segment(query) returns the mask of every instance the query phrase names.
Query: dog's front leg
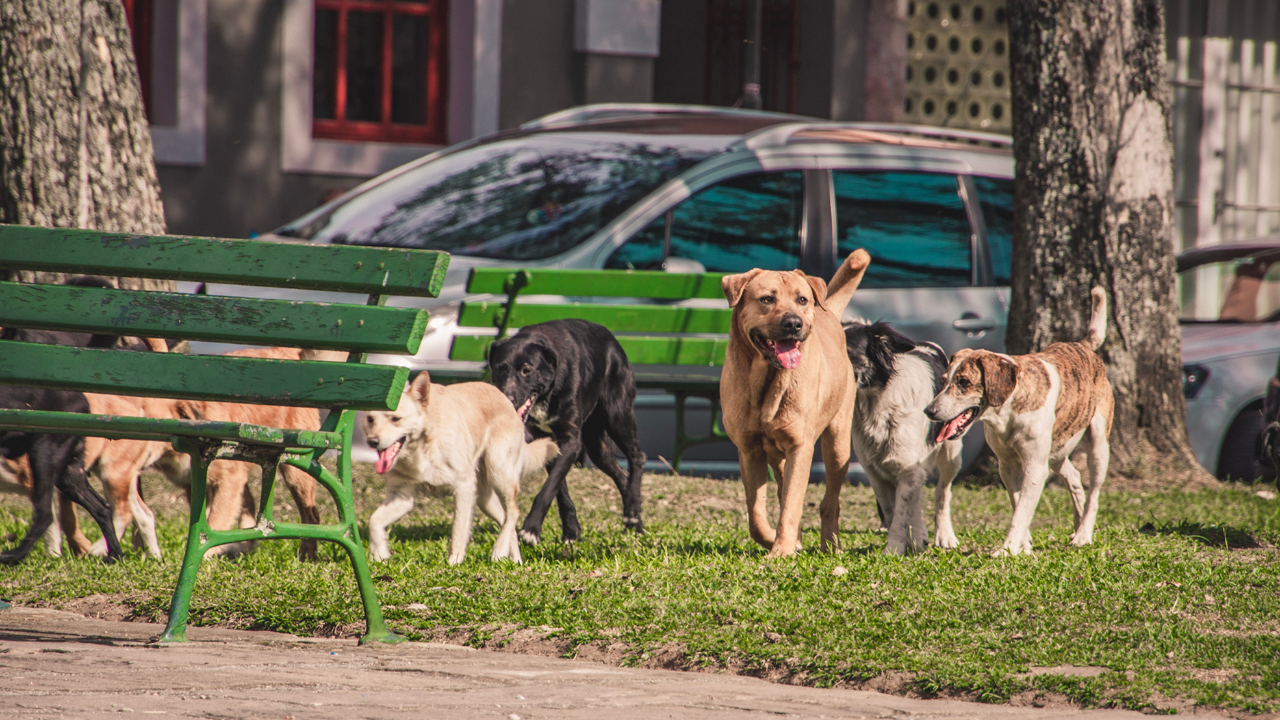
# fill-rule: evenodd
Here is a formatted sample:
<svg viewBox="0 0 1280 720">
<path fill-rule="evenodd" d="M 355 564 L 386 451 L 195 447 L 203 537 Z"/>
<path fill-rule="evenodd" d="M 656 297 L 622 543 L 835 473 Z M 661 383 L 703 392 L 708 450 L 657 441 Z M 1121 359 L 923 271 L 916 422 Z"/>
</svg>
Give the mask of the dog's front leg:
<svg viewBox="0 0 1280 720">
<path fill-rule="evenodd" d="M 775 540 L 767 558 L 777 558 L 789 556 L 797 552 L 800 544 L 800 525 L 805 495 L 812 466 L 813 454 L 813 445 L 811 441 L 797 443 L 787 455 L 783 470 L 783 475 L 778 479 L 780 486 L 780 504 L 779 521 Z"/>
<path fill-rule="evenodd" d="M 950 506 L 952 493 L 952 484 L 962 464 L 962 445 L 958 442 L 949 441 L 939 448 L 937 457 L 938 481 L 935 490 L 935 546 L 945 549 L 953 549 L 958 547 L 958 540 L 952 527 Z"/>
<path fill-rule="evenodd" d="M 1033 552 L 1029 528 L 1049 473 L 1047 459 L 1043 455 L 1031 460 L 1024 460 L 1023 467 L 1024 473 L 1021 482 L 1017 503 L 1005 542 L 996 555 L 1015 555 Z"/>
<path fill-rule="evenodd" d="M 553 500 L 557 502 L 562 528 L 562 538 L 565 542 L 576 541 L 580 536 L 580 528 L 576 516 L 576 511 L 568 492 L 566 476 L 582 451 L 581 435 L 575 432 L 567 437 L 557 434 L 556 439 L 562 453 L 551 463 L 547 473 L 547 479 L 536 496 L 519 532 L 519 539 L 529 545 L 537 545 L 540 541 L 543 522 Z"/>
<path fill-rule="evenodd" d="M 369 556 L 372 561 L 384 561 L 390 558 L 391 554 L 389 547 L 387 527 L 407 514 L 414 507 L 415 495 L 413 489 L 396 486 L 389 486 L 382 504 L 374 511 L 369 520 Z"/>
<path fill-rule="evenodd" d="M 470 482 L 459 483 L 455 485 L 455 507 L 448 560 L 449 565 L 459 565 L 465 560 L 467 547 L 469 543 L 473 527 L 474 513 L 477 501 L 477 484 L 474 479 Z"/>
<path fill-rule="evenodd" d="M 918 551 L 923 549 L 927 541 L 927 531 L 924 521 L 922 496 L 925 477 L 924 469 L 918 465 L 904 470 L 898 474 L 894 491 L 894 511 L 891 520 L 884 554 L 899 555 L 905 554 L 908 550 Z"/>
<path fill-rule="evenodd" d="M 833 431 L 829 429 L 823 435 L 821 446 L 824 465 L 826 473 L 826 491 L 820 507 L 821 525 L 821 534 L 820 547 L 823 552 L 839 553 L 841 549 L 839 535 L 840 503 L 840 493 L 847 476 L 850 459 L 850 432 Z"/>
<path fill-rule="evenodd" d="M 767 462 L 763 453 L 749 454 L 740 449 L 740 466 L 745 493 L 748 516 L 749 532 L 752 539 L 765 548 L 772 548 L 776 538 L 774 528 L 770 525 L 767 513 L 766 489 L 768 478 Z"/>
</svg>

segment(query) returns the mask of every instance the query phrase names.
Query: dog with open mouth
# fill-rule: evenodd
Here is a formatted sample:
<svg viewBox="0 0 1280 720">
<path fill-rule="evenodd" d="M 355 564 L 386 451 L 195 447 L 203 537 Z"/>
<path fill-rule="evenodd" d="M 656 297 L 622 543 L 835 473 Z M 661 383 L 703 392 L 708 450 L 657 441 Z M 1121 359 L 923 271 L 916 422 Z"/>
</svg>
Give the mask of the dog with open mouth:
<svg viewBox="0 0 1280 720">
<path fill-rule="evenodd" d="M 996 554 L 1019 554 L 1032 552 L 1029 526 L 1050 471 L 1064 479 L 1072 495 L 1076 528 L 1069 541 L 1076 547 L 1091 544 L 1095 527 L 1098 498 L 1109 463 L 1109 437 L 1114 411 L 1114 399 L 1104 364 L 1096 353 L 1106 336 L 1107 302 L 1102 287 L 1091 290 L 1092 309 L 1086 339 L 1076 342 L 1051 344 L 1041 352 L 1017 356 L 965 349 L 956 352 L 948 366 L 946 384 L 925 410 L 929 418 L 942 424 L 935 441 L 959 440 L 978 419 L 983 421 L 986 441 L 998 459 L 1000 475 L 1013 507 L 1013 518 L 1003 546 Z M 1087 496 L 1070 456 L 1078 451 L 1087 455 L 1090 484 Z"/>
<path fill-rule="evenodd" d="M 546 463 L 560 451 L 548 438 L 525 443 L 525 426 L 506 397 L 493 386 L 477 382 L 444 385 L 432 384 L 425 370 L 406 388 L 395 412 L 372 411 L 365 414 L 365 429 L 368 445 L 379 453 L 375 470 L 387 478 L 385 499 L 369 519 L 370 558 L 377 562 L 390 558 L 387 527 L 412 510 L 419 491 L 433 496 L 454 495 L 455 506 L 448 562 L 454 566 L 464 561 L 471 534 L 476 505 L 501 526 L 490 557 L 522 563 L 516 532 L 518 509 L 516 502 L 520 484 L 538 477 Z"/>
<path fill-rule="evenodd" d="M 622 498 L 623 525 L 636 533 L 643 532 L 641 486 L 645 454 L 640 448 L 635 410 L 636 389 L 632 370 L 624 350 L 610 331 L 602 325 L 578 319 L 564 319 L 524 326 L 516 335 L 494 343 L 488 356 L 492 382 L 509 400 L 534 437 L 552 437 L 562 452 L 548 469 L 548 475 L 518 533 L 522 542 L 535 545 L 540 541 L 542 525 L 553 498 L 557 504 L 564 542 L 576 541 L 582 533 L 566 481 L 567 473 L 584 451 L 594 464 L 612 479 Z M 622 470 L 610 445 L 610 439 L 628 460 L 628 470 Z"/>
<path fill-rule="evenodd" d="M 871 260 L 865 250 L 855 250 L 838 269 L 830 284 L 797 270 L 789 272 L 756 269 L 722 278 L 722 289 L 732 310 L 729 340 L 720 385 L 724 429 L 737 447 L 748 512 L 749 533 L 754 541 L 768 549 L 767 558 L 791 556 L 800 549 L 800 521 L 816 443 L 820 438 L 826 474 L 826 494 L 820 506 L 822 550 L 838 551 L 839 492 L 845 480 L 851 453 L 850 437 L 856 388 L 840 318 Z M 777 478 L 780 512 L 777 530 L 768 521 L 764 491 L 770 467 Z"/>
</svg>

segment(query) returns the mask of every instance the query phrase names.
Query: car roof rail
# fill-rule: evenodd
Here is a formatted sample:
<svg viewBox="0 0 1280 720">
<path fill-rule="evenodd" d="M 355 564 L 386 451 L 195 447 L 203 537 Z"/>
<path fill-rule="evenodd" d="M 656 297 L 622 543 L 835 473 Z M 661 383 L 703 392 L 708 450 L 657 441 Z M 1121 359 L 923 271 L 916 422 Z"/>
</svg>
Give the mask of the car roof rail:
<svg viewBox="0 0 1280 720">
<path fill-rule="evenodd" d="M 596 122 L 650 116 L 735 117 L 758 117 L 792 122 L 803 120 L 803 116 L 774 112 L 725 107 L 683 104 L 643 103 L 601 103 L 570 108 L 543 116 L 520 125 L 521 130 L 534 130 L 574 126 Z"/>
<path fill-rule="evenodd" d="M 1012 146 L 1012 137 L 998 134 L 918 125 L 855 122 L 798 122 L 764 128 L 741 138 L 734 146 L 752 150 L 770 147 L 784 146 L 795 141 L 820 141 L 824 139 L 921 146 L 941 146 L 945 144 L 963 144 L 1005 149 Z"/>
</svg>

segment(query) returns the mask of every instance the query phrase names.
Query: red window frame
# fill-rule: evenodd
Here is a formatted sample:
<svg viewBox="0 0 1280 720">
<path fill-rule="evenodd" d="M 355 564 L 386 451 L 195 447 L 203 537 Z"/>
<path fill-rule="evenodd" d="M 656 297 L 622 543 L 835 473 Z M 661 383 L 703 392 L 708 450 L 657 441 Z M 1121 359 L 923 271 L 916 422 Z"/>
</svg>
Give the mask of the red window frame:
<svg viewBox="0 0 1280 720">
<path fill-rule="evenodd" d="M 433 143 L 446 143 L 445 103 L 447 68 L 447 0 L 315 0 L 315 9 L 338 11 L 336 57 L 332 58 L 334 82 L 334 119 L 313 118 L 313 137 L 324 139 Z M 381 67 L 381 122 L 346 120 L 347 82 L 346 56 L 347 48 L 347 18 L 350 11 L 383 13 L 383 35 Z M 426 81 L 426 124 L 392 123 L 391 118 L 392 86 L 392 24 L 396 15 L 415 15 L 429 17 Z M 325 60 L 317 57 L 313 61 L 318 64 Z"/>
<path fill-rule="evenodd" d="M 149 119 L 151 110 L 151 65 L 152 23 L 153 0 L 122 0 L 130 33 L 145 111 Z"/>
</svg>

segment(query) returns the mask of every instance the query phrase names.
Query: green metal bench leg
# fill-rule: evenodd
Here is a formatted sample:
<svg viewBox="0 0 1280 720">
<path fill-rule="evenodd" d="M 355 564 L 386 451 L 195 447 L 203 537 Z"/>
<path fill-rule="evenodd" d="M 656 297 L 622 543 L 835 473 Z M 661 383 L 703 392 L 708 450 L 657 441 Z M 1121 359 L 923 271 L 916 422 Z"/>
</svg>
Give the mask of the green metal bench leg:
<svg viewBox="0 0 1280 720">
<path fill-rule="evenodd" d="M 379 601 L 365 553 L 358 539 L 358 531 L 353 524 L 348 531 L 348 537 L 340 543 L 346 550 L 353 568 L 364 608 L 366 620 L 366 633 L 360 640 L 360 644 L 375 642 L 389 644 L 404 642 L 405 638 L 392 632 L 386 627 Z M 355 534 L 355 540 L 349 536 Z"/>
<path fill-rule="evenodd" d="M 191 596 L 206 547 L 209 530 L 205 513 L 207 468 L 209 464 L 204 461 L 198 448 L 187 442 L 175 439 L 173 446 L 180 451 L 188 453 L 191 459 L 190 479 L 191 485 L 189 527 L 188 539 L 183 562 L 171 604 L 167 626 L 160 639 L 162 643 L 187 641 L 186 630 Z"/>
</svg>

